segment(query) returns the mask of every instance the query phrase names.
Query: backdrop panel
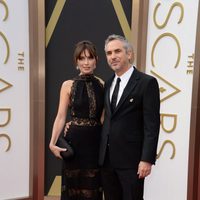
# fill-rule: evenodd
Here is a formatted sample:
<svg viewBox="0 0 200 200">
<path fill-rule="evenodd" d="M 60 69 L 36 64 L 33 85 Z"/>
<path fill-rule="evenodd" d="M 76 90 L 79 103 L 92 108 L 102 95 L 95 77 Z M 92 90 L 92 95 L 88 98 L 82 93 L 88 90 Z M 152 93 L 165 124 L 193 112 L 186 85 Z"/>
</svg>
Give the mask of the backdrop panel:
<svg viewBox="0 0 200 200">
<path fill-rule="evenodd" d="M 28 0 L 15 1 L 11 0 L 7 0 L 5 1 L 0 1 L 0 81 L 0 199 L 16 199 L 29 196 L 29 177 L 30 159 L 29 161 L 30 153 L 30 120 L 29 75 L 29 28 Z"/>
<path fill-rule="evenodd" d="M 161 128 L 158 149 L 158 160 L 151 176 L 147 180 L 145 186 L 145 200 L 187 200 L 187 186 L 189 146 L 191 105 L 194 58 L 197 18 L 199 1 L 195 0 L 187 1 L 188 0 L 178 1 L 159 1 L 153 0 L 149 2 L 149 10 L 148 27 L 146 68 L 146 72 L 156 77 L 158 80 L 160 88 L 161 100 Z"/>
<path fill-rule="evenodd" d="M 71 78 L 77 74 L 73 61 L 72 55 L 74 46 L 78 41 L 88 39 L 96 44 L 99 57 L 99 60 L 96 71 L 96 75 L 101 77 L 105 80 L 111 75 L 111 71 L 106 63 L 104 51 L 104 42 L 107 36 L 114 33 L 126 36 L 129 40 L 130 36 L 130 32 L 132 1 L 130 0 L 121 1 L 117 0 L 110 1 L 104 0 L 98 1 L 100 0 L 69 1 L 65 0 L 55 1 L 46 1 L 46 25 L 47 29 L 46 42 L 46 157 L 45 164 L 46 162 L 45 189 L 46 193 L 55 194 L 57 190 L 49 190 L 54 182 L 56 186 L 60 183 L 60 179 L 55 177 L 60 175 L 61 168 L 61 164 L 51 153 L 48 147 L 53 123 L 57 110 L 60 88 L 63 81 Z"/>
</svg>

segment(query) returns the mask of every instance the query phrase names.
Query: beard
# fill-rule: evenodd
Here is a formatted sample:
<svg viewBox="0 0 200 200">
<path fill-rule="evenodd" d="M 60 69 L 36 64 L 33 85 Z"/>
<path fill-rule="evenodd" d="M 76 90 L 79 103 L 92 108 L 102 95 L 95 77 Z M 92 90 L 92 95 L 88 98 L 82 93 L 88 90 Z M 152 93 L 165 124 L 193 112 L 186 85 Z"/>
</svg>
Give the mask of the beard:
<svg viewBox="0 0 200 200">
<path fill-rule="evenodd" d="M 111 69 L 116 72 L 117 71 L 121 69 L 121 66 L 119 65 L 111 65 Z"/>
</svg>

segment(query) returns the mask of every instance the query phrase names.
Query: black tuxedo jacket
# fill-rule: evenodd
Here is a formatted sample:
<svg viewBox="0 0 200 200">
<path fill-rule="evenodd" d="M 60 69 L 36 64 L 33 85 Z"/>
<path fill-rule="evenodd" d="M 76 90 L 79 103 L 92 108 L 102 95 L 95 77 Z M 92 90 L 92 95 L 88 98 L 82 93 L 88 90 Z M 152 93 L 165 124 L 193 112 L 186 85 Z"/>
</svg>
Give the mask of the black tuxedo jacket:
<svg viewBox="0 0 200 200">
<path fill-rule="evenodd" d="M 134 70 L 125 88 L 118 104 L 114 112 L 111 112 L 110 103 L 110 89 L 114 76 L 105 83 L 105 103 L 104 101 L 105 112 L 104 121 L 102 131 L 102 136 L 100 146 L 99 164 L 103 165 L 108 144 L 109 144 L 109 156 L 111 165 L 115 168 L 133 168 L 137 169 L 140 161 L 145 161 L 154 164 L 156 159 L 156 155 L 159 131 L 160 123 L 160 104 L 159 89 L 157 80 L 153 77 L 143 73 L 134 68 Z"/>
</svg>

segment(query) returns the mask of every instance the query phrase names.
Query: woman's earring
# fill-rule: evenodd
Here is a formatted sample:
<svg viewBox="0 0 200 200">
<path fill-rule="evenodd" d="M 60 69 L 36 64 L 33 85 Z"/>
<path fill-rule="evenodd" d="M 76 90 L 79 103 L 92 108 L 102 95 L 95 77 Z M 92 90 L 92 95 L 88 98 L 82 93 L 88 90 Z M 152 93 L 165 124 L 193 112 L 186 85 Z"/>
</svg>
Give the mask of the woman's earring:
<svg viewBox="0 0 200 200">
<path fill-rule="evenodd" d="M 76 66 L 76 69 L 79 70 L 79 66 Z"/>
</svg>

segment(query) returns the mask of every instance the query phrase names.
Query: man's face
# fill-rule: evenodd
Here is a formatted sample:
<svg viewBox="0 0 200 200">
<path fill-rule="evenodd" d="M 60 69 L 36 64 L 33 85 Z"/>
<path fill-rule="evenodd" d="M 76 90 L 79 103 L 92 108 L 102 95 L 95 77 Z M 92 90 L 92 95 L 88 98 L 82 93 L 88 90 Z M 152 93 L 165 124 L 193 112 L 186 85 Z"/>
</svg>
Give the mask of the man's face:
<svg viewBox="0 0 200 200">
<path fill-rule="evenodd" d="M 120 75 L 124 73 L 129 67 L 130 65 L 131 53 L 129 50 L 128 53 L 124 47 L 124 43 L 119 40 L 111 40 L 107 45 L 105 50 L 107 59 L 107 61 L 109 65 L 112 69 L 114 71 L 118 74 Z"/>
</svg>

